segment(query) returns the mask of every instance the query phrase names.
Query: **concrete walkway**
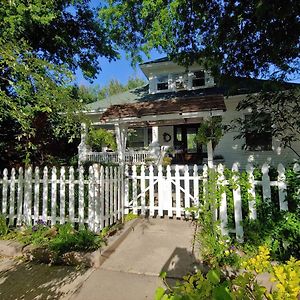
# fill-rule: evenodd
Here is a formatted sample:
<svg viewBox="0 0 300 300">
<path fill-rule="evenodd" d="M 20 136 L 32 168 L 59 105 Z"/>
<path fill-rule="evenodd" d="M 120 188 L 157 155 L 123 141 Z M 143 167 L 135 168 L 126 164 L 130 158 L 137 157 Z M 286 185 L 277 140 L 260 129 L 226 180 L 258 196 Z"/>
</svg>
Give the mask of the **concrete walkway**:
<svg viewBox="0 0 300 300">
<path fill-rule="evenodd" d="M 195 265 L 195 258 L 191 251 L 194 228 L 190 222 L 180 220 L 158 219 L 146 219 L 141 221 L 127 237 L 114 251 L 107 260 L 103 263 L 99 269 L 96 269 L 70 299 L 75 300 L 132 300 L 153 299 L 156 288 L 163 285 L 159 277 L 160 272 L 166 271 L 170 280 L 180 278 L 188 272 L 193 270 Z"/>
</svg>

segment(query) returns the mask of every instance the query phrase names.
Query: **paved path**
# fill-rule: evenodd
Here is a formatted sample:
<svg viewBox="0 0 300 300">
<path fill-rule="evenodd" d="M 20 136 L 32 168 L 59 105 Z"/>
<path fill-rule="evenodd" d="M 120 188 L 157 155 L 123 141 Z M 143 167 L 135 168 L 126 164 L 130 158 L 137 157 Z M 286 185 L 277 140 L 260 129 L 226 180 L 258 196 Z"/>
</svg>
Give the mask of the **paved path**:
<svg viewBox="0 0 300 300">
<path fill-rule="evenodd" d="M 69 299 L 76 300 L 134 300 L 153 299 L 155 290 L 158 286 L 162 286 L 162 283 L 158 276 L 162 271 L 166 271 L 170 279 L 180 278 L 188 272 L 193 270 L 195 262 L 195 258 L 191 253 L 191 249 L 194 227 L 188 222 L 180 220 L 158 219 L 144 219 L 135 228 L 102 265 L 100 268 L 95 270 L 83 284 L 82 287 Z"/>
</svg>

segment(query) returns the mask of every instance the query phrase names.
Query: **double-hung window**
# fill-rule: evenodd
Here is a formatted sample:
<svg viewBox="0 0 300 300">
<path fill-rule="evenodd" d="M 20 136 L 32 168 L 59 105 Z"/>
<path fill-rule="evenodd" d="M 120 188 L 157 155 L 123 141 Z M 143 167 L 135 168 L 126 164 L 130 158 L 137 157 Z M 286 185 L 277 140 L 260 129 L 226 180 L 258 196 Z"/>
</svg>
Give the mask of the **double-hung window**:
<svg viewBox="0 0 300 300">
<path fill-rule="evenodd" d="M 253 116 L 249 115 L 245 115 L 245 120 L 246 130 L 245 134 L 246 142 L 246 150 L 253 151 L 268 151 L 272 150 L 272 143 L 271 124 L 270 115 L 266 113 L 258 114 L 255 120 L 253 120 Z"/>
</svg>

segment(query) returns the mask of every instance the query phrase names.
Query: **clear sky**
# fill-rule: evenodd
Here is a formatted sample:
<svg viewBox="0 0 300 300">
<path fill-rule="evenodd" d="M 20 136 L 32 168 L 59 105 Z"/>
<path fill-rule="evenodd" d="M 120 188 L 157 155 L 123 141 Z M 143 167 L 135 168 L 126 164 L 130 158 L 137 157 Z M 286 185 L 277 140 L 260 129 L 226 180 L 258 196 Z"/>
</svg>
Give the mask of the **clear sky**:
<svg viewBox="0 0 300 300">
<path fill-rule="evenodd" d="M 75 80 L 78 85 L 97 85 L 101 86 L 105 85 L 112 79 L 117 79 L 122 83 L 126 83 L 130 77 L 138 77 L 144 79 L 146 82 L 146 78 L 143 74 L 138 65 L 134 69 L 131 65 L 131 61 L 127 60 L 124 52 L 120 51 L 121 55 L 121 59 L 114 61 L 109 63 L 108 59 L 103 58 L 99 58 L 100 63 L 102 70 L 92 84 L 83 78 L 81 71 L 76 72 L 76 80 Z M 155 51 L 151 51 L 151 60 L 158 58 L 165 56 Z M 150 60 L 145 57 L 145 61 Z"/>
</svg>

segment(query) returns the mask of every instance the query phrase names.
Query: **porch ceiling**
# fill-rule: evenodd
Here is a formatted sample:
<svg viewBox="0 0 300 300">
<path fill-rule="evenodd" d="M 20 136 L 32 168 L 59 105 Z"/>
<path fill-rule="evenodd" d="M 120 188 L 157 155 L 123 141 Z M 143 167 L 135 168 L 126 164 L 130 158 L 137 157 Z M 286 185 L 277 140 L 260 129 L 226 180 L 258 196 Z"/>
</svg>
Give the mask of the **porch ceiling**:
<svg viewBox="0 0 300 300">
<path fill-rule="evenodd" d="M 137 103 L 131 103 L 120 105 L 112 105 L 104 112 L 100 119 L 101 123 L 111 123 L 118 122 L 135 123 L 156 122 L 176 120 L 180 120 L 185 123 L 187 119 L 196 118 L 201 118 L 210 115 L 221 115 L 226 109 L 224 101 L 224 97 L 221 93 L 217 95 L 209 95 L 185 98 L 175 98 L 166 100 L 141 102 Z"/>
</svg>

